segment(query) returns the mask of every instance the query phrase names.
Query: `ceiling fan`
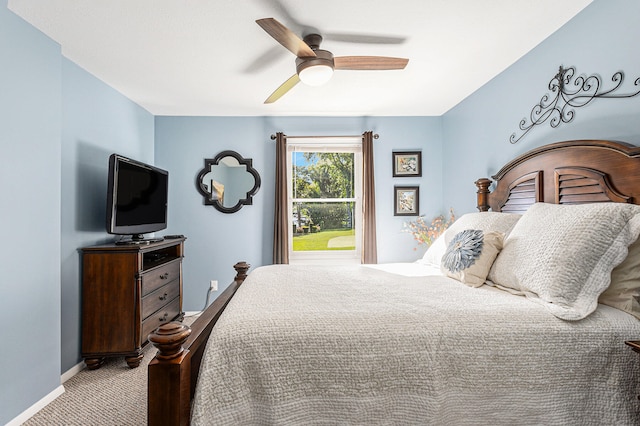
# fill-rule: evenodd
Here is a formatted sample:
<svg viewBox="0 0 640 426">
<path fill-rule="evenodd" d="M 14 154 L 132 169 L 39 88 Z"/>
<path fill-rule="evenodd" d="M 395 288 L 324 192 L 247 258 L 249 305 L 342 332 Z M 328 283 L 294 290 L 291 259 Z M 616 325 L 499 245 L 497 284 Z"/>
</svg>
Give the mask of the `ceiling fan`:
<svg viewBox="0 0 640 426">
<path fill-rule="evenodd" d="M 331 77 L 334 70 L 387 70 L 404 69 L 409 59 L 402 58 L 375 56 L 348 56 L 334 57 L 331 52 L 319 48 L 322 38 L 320 34 L 308 34 L 302 39 L 282 24 L 273 18 L 263 18 L 255 22 L 278 42 L 296 56 L 296 73 L 288 79 L 280 86 L 265 100 L 264 104 L 273 103 L 285 94 L 301 81 L 306 84 L 316 86 L 326 83 Z"/>
</svg>

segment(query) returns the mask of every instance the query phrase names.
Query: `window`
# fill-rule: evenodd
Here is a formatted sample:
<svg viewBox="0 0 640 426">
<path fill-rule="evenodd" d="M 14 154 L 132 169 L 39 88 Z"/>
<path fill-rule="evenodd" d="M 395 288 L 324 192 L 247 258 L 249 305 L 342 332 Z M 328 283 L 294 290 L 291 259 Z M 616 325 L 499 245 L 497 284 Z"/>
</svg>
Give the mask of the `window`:
<svg viewBox="0 0 640 426">
<path fill-rule="evenodd" d="M 289 262 L 321 263 L 331 262 L 360 263 L 362 234 L 362 159 L 361 138 L 301 138 L 287 145 L 288 198 L 289 242 Z"/>
</svg>

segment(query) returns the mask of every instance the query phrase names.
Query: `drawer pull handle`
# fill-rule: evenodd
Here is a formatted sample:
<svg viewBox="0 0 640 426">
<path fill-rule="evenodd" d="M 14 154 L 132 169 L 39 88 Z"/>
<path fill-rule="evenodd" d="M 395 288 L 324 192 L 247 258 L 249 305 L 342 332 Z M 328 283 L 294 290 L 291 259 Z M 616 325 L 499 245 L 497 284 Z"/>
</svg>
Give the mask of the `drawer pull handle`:
<svg viewBox="0 0 640 426">
<path fill-rule="evenodd" d="M 160 279 L 164 279 L 163 280 L 168 278 L 169 277 L 169 273 L 165 273 L 161 275 L 160 274 Z"/>
<path fill-rule="evenodd" d="M 163 316 L 159 318 L 159 321 L 162 322 L 167 321 L 168 315 L 169 314 L 165 312 Z"/>
<path fill-rule="evenodd" d="M 161 296 L 159 296 L 159 300 L 163 301 L 167 299 L 168 294 L 166 292 Z"/>
</svg>

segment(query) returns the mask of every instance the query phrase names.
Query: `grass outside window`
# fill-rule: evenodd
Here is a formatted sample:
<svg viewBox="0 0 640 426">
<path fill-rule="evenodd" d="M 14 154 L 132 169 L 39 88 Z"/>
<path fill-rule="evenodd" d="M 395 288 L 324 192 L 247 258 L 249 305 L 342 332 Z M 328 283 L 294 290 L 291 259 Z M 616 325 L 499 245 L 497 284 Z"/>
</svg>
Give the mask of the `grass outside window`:
<svg viewBox="0 0 640 426">
<path fill-rule="evenodd" d="M 355 229 L 346 229 L 344 230 L 325 230 L 313 233 L 297 234 L 293 234 L 293 251 L 310 251 L 333 250 L 355 250 Z"/>
</svg>

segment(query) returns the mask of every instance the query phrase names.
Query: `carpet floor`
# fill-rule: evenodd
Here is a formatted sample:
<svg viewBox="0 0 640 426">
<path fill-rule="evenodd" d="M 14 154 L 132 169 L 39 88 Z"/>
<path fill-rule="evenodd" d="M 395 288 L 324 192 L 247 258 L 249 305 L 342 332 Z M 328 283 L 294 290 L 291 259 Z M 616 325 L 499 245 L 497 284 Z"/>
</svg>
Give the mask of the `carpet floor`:
<svg viewBox="0 0 640 426">
<path fill-rule="evenodd" d="M 107 358 L 101 368 L 94 370 L 85 369 L 75 375 L 64 383 L 65 392 L 25 422 L 23 426 L 50 426 L 54 425 L 77 426 L 99 425 L 136 426 L 147 425 L 147 366 L 157 351 L 150 343 L 144 350 L 144 357 L 139 367 L 132 369 L 128 367 L 123 357 Z M 193 322 L 193 318 L 185 318 L 184 323 L 189 324 Z"/>
</svg>

